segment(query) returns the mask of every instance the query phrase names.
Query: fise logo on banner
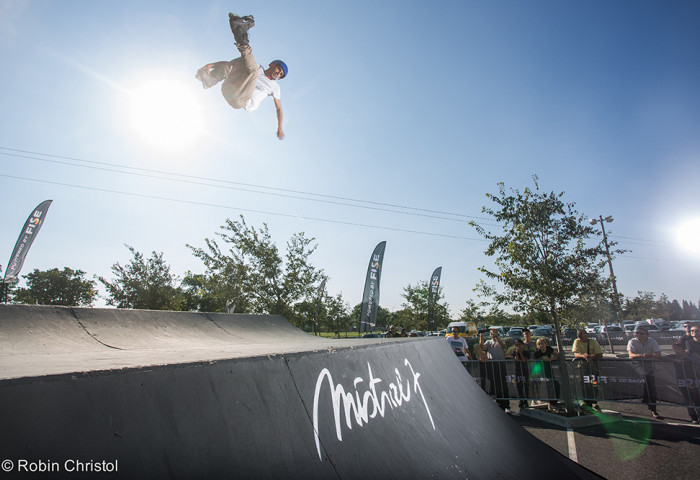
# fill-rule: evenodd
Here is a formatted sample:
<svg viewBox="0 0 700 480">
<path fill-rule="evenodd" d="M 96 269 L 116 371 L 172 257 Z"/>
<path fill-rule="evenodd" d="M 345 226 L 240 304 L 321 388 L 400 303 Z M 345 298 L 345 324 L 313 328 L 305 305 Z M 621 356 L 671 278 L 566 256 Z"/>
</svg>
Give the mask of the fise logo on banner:
<svg viewBox="0 0 700 480">
<path fill-rule="evenodd" d="M 34 229 L 38 227 L 42 221 L 41 218 L 43 212 L 36 209 L 30 217 L 28 221 L 27 227 L 24 233 L 30 235 L 34 234 Z"/>
<path fill-rule="evenodd" d="M 371 279 L 376 280 L 377 278 L 377 274 L 380 268 L 380 262 L 379 264 L 380 257 L 379 253 L 372 256 L 372 262 L 371 266 L 370 277 Z"/>
</svg>

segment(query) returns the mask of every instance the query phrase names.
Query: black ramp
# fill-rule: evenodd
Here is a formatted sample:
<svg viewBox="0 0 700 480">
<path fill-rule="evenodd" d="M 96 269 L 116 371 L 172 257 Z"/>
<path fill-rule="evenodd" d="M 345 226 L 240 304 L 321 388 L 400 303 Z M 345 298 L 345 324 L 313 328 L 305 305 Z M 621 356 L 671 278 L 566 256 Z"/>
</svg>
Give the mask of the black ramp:
<svg viewBox="0 0 700 480">
<path fill-rule="evenodd" d="M 95 463 L 113 468 L 112 476 L 124 478 L 296 478 L 300 479 L 411 478 L 511 478 L 520 480 L 543 478 L 539 465 L 546 465 L 546 478 L 599 478 L 529 435 L 498 408 L 466 372 L 443 339 L 326 340 L 304 334 L 280 317 L 264 316 L 5 306 L 0 307 L 0 459 L 15 462 L 5 477 L 34 475 L 77 478 L 95 478 Z M 77 461 L 86 467 L 76 472 Z"/>
<path fill-rule="evenodd" d="M 270 358 L 240 359 L 204 364 L 174 366 L 79 376 L 62 376 L 5 383 L 0 386 L 0 405 L 2 432 L 0 439 L 1 458 L 56 462 L 62 467 L 67 460 L 73 459 L 118 462 L 118 474 L 124 478 L 334 478 L 332 464 L 318 461 L 312 436 L 304 435 L 310 423 L 282 356 Z"/>
<path fill-rule="evenodd" d="M 542 478 L 542 471 L 532 463 L 546 465 L 546 478 L 600 478 L 534 438 L 504 414 L 470 377 L 444 342 L 429 339 L 313 355 L 295 356 L 288 359 L 290 369 L 316 431 L 307 429 L 305 435 L 319 438 L 320 461 L 333 464 L 340 478 L 510 478 L 515 479 Z"/>
</svg>

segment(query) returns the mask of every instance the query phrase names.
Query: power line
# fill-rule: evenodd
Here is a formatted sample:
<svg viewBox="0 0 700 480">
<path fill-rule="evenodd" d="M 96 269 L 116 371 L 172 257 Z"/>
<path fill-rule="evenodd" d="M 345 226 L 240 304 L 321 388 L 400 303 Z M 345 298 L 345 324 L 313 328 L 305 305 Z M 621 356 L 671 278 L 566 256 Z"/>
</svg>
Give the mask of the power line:
<svg viewBox="0 0 700 480">
<path fill-rule="evenodd" d="M 182 174 L 168 171 L 129 166 L 121 164 L 97 161 L 24 150 L 0 146 L 0 150 L 4 150 L 15 153 L 0 152 L 0 155 L 66 165 L 81 168 L 106 171 L 147 178 L 151 178 L 203 186 L 227 189 L 259 194 L 317 202 L 332 205 L 337 205 L 433 219 L 464 223 L 466 219 L 493 220 L 489 218 L 474 216 L 437 210 L 433 210 L 388 203 L 331 195 L 245 183 L 199 176 Z M 671 248 L 671 246 L 657 241 L 614 235 L 615 239 L 625 239 L 624 244 L 628 244 L 653 247 Z M 498 225 L 481 222 L 482 226 L 498 227 Z M 81 162 L 89 165 L 74 164 L 69 162 Z M 37 155 L 48 158 L 39 158 L 27 155 Z M 450 218 L 437 215 L 447 215 L 457 218 Z M 41 182 L 41 180 L 27 179 L 27 180 Z M 76 188 L 90 188 L 77 185 Z M 124 192 L 112 191 L 112 193 L 126 193 Z M 395 208 L 402 209 L 407 211 L 395 210 Z M 457 236 L 456 238 L 471 238 Z M 127 171 L 118 169 L 134 170 Z M 255 190 L 262 189 L 267 191 Z M 70 184 L 61 184 L 66 186 Z"/>
<path fill-rule="evenodd" d="M 0 174 L 0 177 L 10 178 L 73 188 L 144 198 L 201 206 L 212 207 L 269 215 L 300 219 L 360 227 L 380 229 L 384 230 L 425 235 L 430 236 L 475 241 L 486 241 L 482 239 L 462 236 L 442 234 L 438 233 L 373 225 L 314 217 L 251 209 L 232 206 L 172 198 L 123 191 L 58 182 L 4 174 Z"/>
<path fill-rule="evenodd" d="M 244 191 L 324 203 L 377 210 L 449 221 L 462 222 L 466 219 L 491 220 L 488 218 L 395 204 L 331 195 L 245 183 L 177 173 L 105 162 L 100 162 L 76 158 L 9 148 L 0 146 L 0 149 L 23 154 L 38 155 L 49 158 L 40 158 L 12 153 L 0 152 L 3 155 L 68 165 L 76 167 L 97 169 L 150 178 L 155 178 L 220 188 L 226 188 Z M 106 167 L 127 169 L 145 173 L 138 173 L 111 169 Z M 78 165 L 60 160 L 86 163 L 91 165 Z M 399 208 L 407 211 L 388 210 L 380 207 Z M 301 197 L 295 195 L 305 195 L 311 197 L 318 197 L 318 199 Z M 434 215 L 448 215 L 456 218 L 438 217 Z M 180 178 L 161 177 L 157 175 L 167 175 Z M 260 189 L 269 190 L 269 192 L 262 192 L 254 189 Z M 360 205 L 344 203 L 339 201 L 356 203 Z M 220 185 L 200 182 L 215 182 Z"/>
</svg>

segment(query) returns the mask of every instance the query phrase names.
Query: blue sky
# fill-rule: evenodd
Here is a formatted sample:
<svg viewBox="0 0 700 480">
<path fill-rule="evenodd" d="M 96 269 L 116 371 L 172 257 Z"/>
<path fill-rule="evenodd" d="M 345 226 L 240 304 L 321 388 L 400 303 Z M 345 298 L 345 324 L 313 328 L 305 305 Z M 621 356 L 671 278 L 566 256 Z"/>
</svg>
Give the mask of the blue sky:
<svg viewBox="0 0 700 480">
<path fill-rule="evenodd" d="M 252 226 L 266 222 L 280 249 L 295 231 L 316 237 L 319 246 L 312 261 L 329 275 L 328 292 L 342 294 L 352 306 L 360 301 L 368 258 L 377 242 L 387 240 L 380 304 L 392 310 L 400 307 L 402 287 L 427 279 L 437 266 L 443 266 L 443 292 L 455 316 L 473 296 L 486 245 L 465 222 L 477 216 L 499 182 L 522 190 L 537 174 L 542 190 L 566 191 L 565 199 L 589 216 L 612 215 L 611 237 L 632 251 L 614 261 L 620 291 L 630 297 L 643 290 L 697 302 L 700 297 L 700 256 L 680 246 L 675 235 L 682 223 L 700 217 L 700 3 L 693 1 L 560 1 L 322 2 L 122 1 L 88 2 L 0 0 L 0 57 L 3 67 L 0 95 L 0 185 L 6 205 L 0 212 L 0 263 L 5 265 L 23 222 L 34 206 L 47 198 L 55 201 L 21 272 L 66 266 L 109 277 L 111 264 L 131 260 L 125 243 L 144 253 L 161 252 L 176 274 L 204 271 L 185 245 L 203 246 L 225 220 L 243 214 Z M 289 63 L 289 76 L 281 81 L 286 140 L 276 140 L 274 104 L 268 99 L 252 115 L 229 108 L 216 87 L 205 91 L 192 76 L 203 63 L 237 57 L 226 15 L 232 7 L 257 19 L 249 37 L 259 64 L 279 57 Z M 166 103 L 151 108 L 157 125 L 201 120 L 163 143 L 152 141 L 159 132 L 133 123 L 134 108 L 144 108 L 141 94 L 150 84 Z"/>
</svg>

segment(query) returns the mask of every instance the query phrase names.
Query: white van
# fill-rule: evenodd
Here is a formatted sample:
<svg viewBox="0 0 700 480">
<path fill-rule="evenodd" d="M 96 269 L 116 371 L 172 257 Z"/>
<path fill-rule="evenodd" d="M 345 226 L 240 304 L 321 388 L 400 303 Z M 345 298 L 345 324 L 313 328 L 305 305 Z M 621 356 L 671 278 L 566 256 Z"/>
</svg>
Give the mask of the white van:
<svg viewBox="0 0 700 480">
<path fill-rule="evenodd" d="M 476 324 L 473 322 L 469 322 L 460 321 L 456 322 L 450 322 L 447 327 L 445 335 L 446 337 L 452 335 L 452 327 L 458 327 L 460 331 L 460 337 L 465 337 L 472 336 L 476 335 L 477 331 Z"/>
</svg>

